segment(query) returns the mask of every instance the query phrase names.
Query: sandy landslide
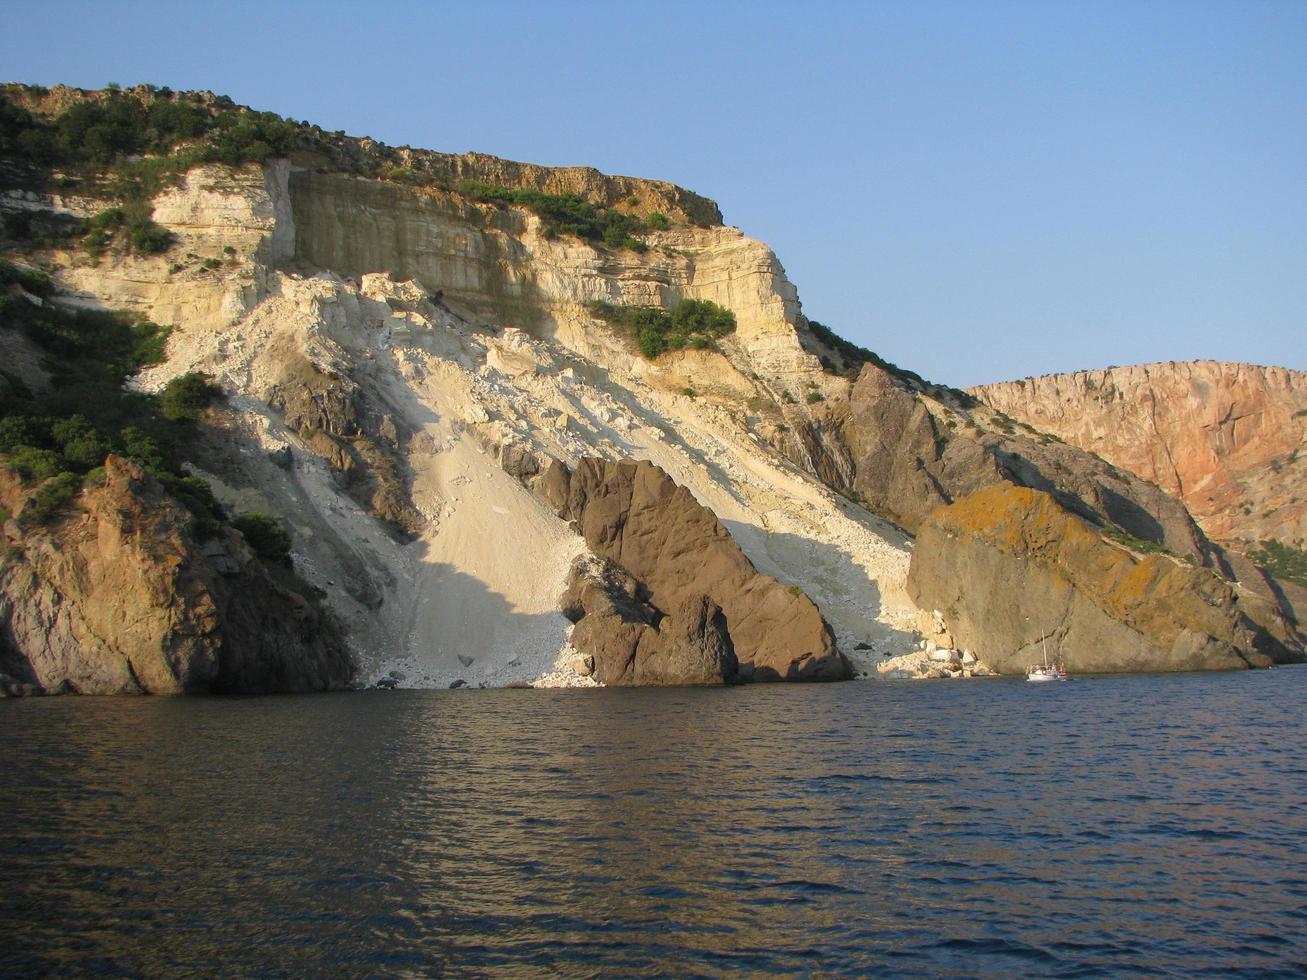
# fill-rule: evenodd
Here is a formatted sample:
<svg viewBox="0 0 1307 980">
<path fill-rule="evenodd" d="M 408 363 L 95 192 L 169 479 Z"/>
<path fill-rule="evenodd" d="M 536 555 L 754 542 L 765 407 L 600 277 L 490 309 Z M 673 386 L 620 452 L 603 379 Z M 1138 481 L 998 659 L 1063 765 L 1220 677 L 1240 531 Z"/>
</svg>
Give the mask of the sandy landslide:
<svg viewBox="0 0 1307 980">
<path fill-rule="evenodd" d="M 763 442 L 738 404 L 675 393 L 657 384 L 659 370 L 611 345 L 603 368 L 565 348 L 510 329 L 489 332 L 430 302 L 419 286 L 366 275 L 358 286 L 325 274 L 312 277 L 274 273 L 265 297 L 227 329 L 185 328 L 174 334 L 168 363 L 141 378 L 151 389 L 188 370 L 207 370 L 233 393 L 226 415 L 248 443 L 247 480 L 214 484 L 223 502 L 239 510 L 262 509 L 285 519 L 295 530 L 297 566 L 349 624 L 367 683 L 388 677 L 408 687 L 584 683 L 568 666 L 570 624 L 556 609 L 571 561 L 586 550 L 583 541 L 498 464 L 501 447 L 514 446 L 574 464 L 581 455 L 651 459 L 717 514 L 759 570 L 800 586 L 817 602 L 858 669 L 875 677 L 877 662 L 913 649 L 916 609 L 903 591 L 910 554 L 906 537 L 798 470 Z M 320 368 L 356 380 L 390 413 L 406 447 L 414 503 L 429 524 L 412 543 L 398 543 L 338 487 L 329 468 L 260 399 L 275 382 L 277 358 L 299 352 Z M 294 461 L 288 472 L 275 471 L 265 456 L 290 445 Z M 607 336 L 602 324 L 577 322 L 593 336 Z"/>
</svg>

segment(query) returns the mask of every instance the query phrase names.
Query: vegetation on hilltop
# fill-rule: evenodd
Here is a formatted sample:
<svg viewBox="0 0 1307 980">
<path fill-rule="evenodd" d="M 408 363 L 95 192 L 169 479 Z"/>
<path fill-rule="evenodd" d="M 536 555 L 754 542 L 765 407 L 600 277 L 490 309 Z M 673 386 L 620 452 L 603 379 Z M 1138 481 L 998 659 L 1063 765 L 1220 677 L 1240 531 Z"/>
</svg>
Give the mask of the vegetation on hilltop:
<svg viewBox="0 0 1307 980">
<path fill-rule="evenodd" d="M 592 303 L 589 308 L 595 315 L 609 323 L 625 327 L 631 332 L 643 356 L 651 360 L 668 351 L 684 349 L 716 349 L 718 340 L 735 330 L 737 321 L 733 312 L 711 301 L 706 300 L 682 299 L 669 310 L 656 307 L 632 306 L 619 306 L 603 302 Z"/>
<path fill-rule="evenodd" d="M 667 218 L 656 212 L 650 215 L 647 222 L 633 215 L 610 208 L 597 207 L 576 194 L 553 195 L 531 188 L 510 189 L 502 186 L 476 181 L 463 181 L 456 188 L 461 193 L 483 203 L 509 204 L 531 210 L 542 218 L 548 236 L 571 234 L 591 242 L 643 252 L 649 247 L 635 236 L 656 227 L 667 227 Z"/>
<path fill-rule="evenodd" d="M 113 89 L 75 102 L 49 118 L 31 112 L 12 99 L 13 89 L 0 92 L 0 154 L 20 166 L 21 177 L 10 171 L 7 182 L 29 183 L 115 202 L 88 222 L 72 223 L 62 229 L 64 237 L 81 237 L 88 253 L 96 260 L 112 245 L 140 254 L 158 254 L 172 246 L 173 236 L 152 220 L 149 199 L 178 180 L 193 166 L 203 163 L 242 164 L 260 162 L 312 142 L 313 128 L 272 114 L 238 107 L 229 99 L 144 86 L 128 92 Z M 30 223 L 20 218 L 7 222 L 7 232 L 16 238 L 31 233 Z M 38 97 L 41 91 L 27 87 L 23 93 Z"/>
<path fill-rule="evenodd" d="M 806 320 L 808 328 L 817 340 L 840 357 L 845 366 L 844 375 L 854 381 L 863 365 L 869 363 L 902 380 L 907 381 L 935 397 L 947 394 L 962 408 L 974 408 L 980 403 L 975 397 L 958 389 L 935 384 L 915 373 L 887 361 L 872 351 L 854 344 L 835 333 L 831 328 L 815 320 Z M 820 357 L 823 369 L 828 374 L 840 373 L 828 358 Z"/>
<path fill-rule="evenodd" d="M 301 151 L 317 153 L 337 169 L 379 179 L 454 192 L 482 202 L 523 207 L 541 215 L 549 235 L 573 235 L 596 244 L 645 252 L 648 246 L 635 235 L 671 227 L 667 215 L 656 211 L 643 218 L 616 208 L 597 205 L 576 194 L 549 194 L 534 188 L 511 188 L 480 181 L 451 183 L 437 173 L 439 154 L 422 155 L 370 141 L 364 144 L 314 126 L 235 105 L 228 97 L 146 86 L 87 93 L 50 117 L 25 109 L 49 93 L 38 86 L 0 85 L 0 155 L 20 167 L 0 171 L 0 186 L 13 183 L 40 186 L 119 202 L 88 223 L 63 229 L 66 237 L 83 236 L 88 252 L 96 259 L 112 245 L 147 255 L 166 250 L 172 243 L 170 235 L 150 220 L 148 200 L 199 163 L 216 163 L 237 166 Z M 24 238 L 31 232 L 28 220 L 16 217 L 7 233 Z"/>
</svg>

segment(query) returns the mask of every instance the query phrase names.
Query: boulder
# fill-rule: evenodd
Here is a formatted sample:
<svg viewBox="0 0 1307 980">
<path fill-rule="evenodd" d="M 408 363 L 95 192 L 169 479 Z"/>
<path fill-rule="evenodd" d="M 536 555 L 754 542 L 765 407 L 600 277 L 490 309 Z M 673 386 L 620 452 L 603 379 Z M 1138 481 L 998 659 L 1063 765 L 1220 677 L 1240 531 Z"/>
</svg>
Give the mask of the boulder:
<svg viewBox="0 0 1307 980">
<path fill-rule="evenodd" d="M 563 609 L 583 613 L 573 634 L 573 645 L 596 656 L 596 677 L 603 682 L 670 683 L 666 678 L 682 676 L 684 683 L 707 683 L 706 677 L 751 680 L 843 680 L 853 675 L 850 665 L 836 646 L 833 634 L 814 603 L 802 591 L 759 573 L 713 514 L 658 467 L 646 461 L 612 462 L 585 457 L 574 471 L 555 461 L 535 486 L 559 516 L 572 522 L 595 554 L 613 565 L 615 573 L 602 584 L 578 582 L 564 598 Z M 658 655 L 649 654 L 648 666 L 638 667 L 642 643 L 651 643 L 644 631 L 654 627 L 660 634 Z"/>
</svg>

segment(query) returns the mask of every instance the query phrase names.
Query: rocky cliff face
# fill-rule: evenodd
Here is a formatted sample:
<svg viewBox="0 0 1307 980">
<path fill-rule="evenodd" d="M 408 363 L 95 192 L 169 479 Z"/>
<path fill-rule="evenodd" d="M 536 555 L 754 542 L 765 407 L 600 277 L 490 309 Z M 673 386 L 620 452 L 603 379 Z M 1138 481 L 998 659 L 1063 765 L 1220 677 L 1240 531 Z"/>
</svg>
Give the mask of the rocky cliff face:
<svg viewBox="0 0 1307 980">
<path fill-rule="evenodd" d="M 567 236 L 552 237 L 529 210 L 478 203 L 448 190 L 318 171 L 322 161 L 275 161 L 263 168 L 197 167 L 155 199 L 154 217 L 178 239 L 168 254 L 152 257 L 111 252 L 97 262 L 73 248 L 34 255 L 66 291 L 61 301 L 134 310 L 174 327 L 167 365 L 143 373 L 139 383 L 150 391 L 189 369 L 209 372 L 228 395 L 195 445 L 195 466 L 229 510 L 271 513 L 293 530 L 295 564 L 347 626 L 365 679 L 425 686 L 530 681 L 550 671 L 574 628 L 558 607 L 574 559 L 592 547 L 520 482 L 558 463 L 575 469 L 583 458 L 651 460 L 709 510 L 760 573 L 794 584 L 819 605 L 830 628 L 812 653 L 842 664 L 834 644 L 869 658 L 908 649 L 916 610 L 903 592 L 908 556 L 904 535 L 833 493 L 815 477 L 836 440 L 822 432 L 826 409 L 807 405 L 807 392 L 824 390 L 836 404 L 849 383 L 826 374 L 804 344 L 796 292 L 768 247 L 718 225 L 695 199 L 658 182 L 596 182 L 591 171 L 560 174 L 479 160 L 475 177 L 611 197 L 617 191 L 674 213 L 671 228 L 646 234 L 646 251 L 598 246 Z M 642 684 L 694 673 L 684 654 L 691 646 L 706 676 L 733 677 L 758 662 L 779 676 L 808 676 L 815 669 L 743 650 L 725 601 L 695 604 L 692 597 L 643 610 L 669 647 L 640 661 Z M 670 305 L 682 297 L 713 299 L 734 311 L 739 326 L 718 351 L 686 350 L 647 362 L 623 333 L 594 317 L 588 302 Z M 38 192 L 12 192 L 0 208 L 89 216 L 102 202 Z"/>
<path fill-rule="evenodd" d="M 1286 369 L 1211 361 L 1162 363 L 1041 377 L 974 388 L 972 393 L 993 408 L 1111 461 L 1180 498 L 1209 536 L 1220 541 L 1245 542 L 1272 539 L 1302 547 L 1307 537 L 1307 374 Z"/>
<path fill-rule="evenodd" d="M 71 512 L 48 527 L 33 525 L 23 515 L 30 494 L 11 476 L 0 474 L 0 504 L 16 515 L 4 523 L 5 554 L 0 566 L 0 689 L 10 693 L 265 693 L 341 689 L 353 680 L 354 665 L 334 625 L 299 596 L 274 582 L 236 533 L 227 530 L 208 540 L 197 539 L 190 513 L 136 466 L 110 456 L 103 485 L 83 492 Z"/>
<path fill-rule="evenodd" d="M 166 364 L 137 379 L 148 391 L 191 369 L 211 373 L 228 396 L 195 446 L 194 466 L 228 508 L 272 513 L 293 530 L 295 564 L 345 624 L 365 680 L 423 686 L 531 681 L 548 675 L 570 640 L 593 651 L 597 672 L 610 683 L 724 682 L 741 675 L 800 679 L 866 672 L 882 657 L 914 648 L 922 612 L 934 624 L 933 592 L 918 584 L 921 611 L 906 590 L 909 538 L 877 513 L 913 532 L 928 526 L 932 510 L 990 486 L 1021 485 L 1050 493 L 1069 511 L 1209 564 L 1222 562 L 1179 504 L 1152 486 L 951 392 L 870 363 L 854 383 L 835 372 L 855 362 L 802 317 L 796 291 L 770 248 L 720 224 L 715 205 L 669 184 L 464 156 L 397 150 L 341 137 L 260 167 L 198 166 L 154 199 L 153 217 L 176 237 L 166 254 L 144 257 L 115 249 L 96 261 L 74 246 L 28 255 L 55 277 L 65 302 L 133 310 L 173 327 Z M 641 248 L 615 247 L 554 233 L 529 209 L 479 202 L 453 185 L 465 178 L 581 195 L 615 209 L 660 209 L 673 216 L 669 227 L 641 233 Z M 648 361 L 588 304 L 670 306 L 682 298 L 714 300 L 734 312 L 738 328 L 714 350 L 683 350 Z M 88 217 L 105 202 L 36 190 L 7 192 L 0 210 Z M 373 166 L 381 159 L 440 180 L 419 187 Z M 543 500 L 537 493 L 562 480 L 566 492 Z M 1240 633 L 1221 637 L 1248 659 Z M 568 577 L 576 562 L 600 572 Z"/>
<path fill-rule="evenodd" d="M 854 387 L 844 431 L 856 468 L 855 488 L 870 505 L 918 535 L 908 584 L 913 599 L 936 615 L 949 642 L 972 650 L 1001 672 L 1023 666 L 1030 629 L 1023 617 L 1044 610 L 1083 670 L 1220 669 L 1302 657 L 1303 647 L 1290 605 L 1257 568 L 1209 542 L 1177 498 L 1102 459 L 1028 426 L 1022 429 L 992 409 L 867 364 Z M 1239 627 L 1194 626 L 1203 605 L 1188 607 L 1159 595 L 1202 596 L 1218 572 L 1243 598 Z M 1168 552 L 1147 566 L 1152 572 L 1167 571 L 1163 586 L 1151 581 L 1134 604 L 1117 591 L 1129 546 Z M 1011 530 L 1028 519 L 1039 527 L 1038 541 L 1060 545 L 1053 553 L 1041 553 L 1034 539 Z M 971 521 L 968 535 L 957 533 L 958 514 Z M 1006 533 L 1002 548 L 993 538 Z"/>
<path fill-rule="evenodd" d="M 581 587 L 577 605 L 582 617 L 572 645 L 594 655 L 601 681 L 635 683 L 650 675 L 684 683 L 727 682 L 738 680 L 843 680 L 851 676 L 851 666 L 836 647 L 834 636 L 815 604 L 799 588 L 787 589 L 772 577 L 760 575 L 713 514 L 657 467 L 647 462 L 607 462 L 587 457 L 573 471 L 555 462 L 540 483 L 540 491 L 560 517 L 572 521 L 596 555 L 618 565 L 619 587 Z"/>
<path fill-rule="evenodd" d="M 1289 627 L 1257 598 L 1208 570 L 1169 555 L 1135 553 L 1062 507 L 1049 493 L 1008 485 L 993 485 L 934 512 L 920 527 L 908 587 L 920 603 L 942 611 L 960 645 L 984 651 L 986 659 L 1002 673 L 1018 673 L 1041 660 L 1044 644 L 1074 672 L 1201 670 L 1247 667 L 1301 659 L 1301 651 L 1291 646 Z"/>
<path fill-rule="evenodd" d="M 1087 453 L 1034 431 L 1018 431 L 981 406 L 973 406 L 956 397 L 926 393 L 874 365 L 865 365 L 853 389 L 845 432 L 858 471 L 854 485 L 874 509 L 886 513 L 914 533 L 934 510 L 985 487 L 1006 483 L 1047 491 L 1074 513 L 1185 555 L 1208 561 L 1210 546 L 1182 505 L 1154 486 Z"/>
</svg>

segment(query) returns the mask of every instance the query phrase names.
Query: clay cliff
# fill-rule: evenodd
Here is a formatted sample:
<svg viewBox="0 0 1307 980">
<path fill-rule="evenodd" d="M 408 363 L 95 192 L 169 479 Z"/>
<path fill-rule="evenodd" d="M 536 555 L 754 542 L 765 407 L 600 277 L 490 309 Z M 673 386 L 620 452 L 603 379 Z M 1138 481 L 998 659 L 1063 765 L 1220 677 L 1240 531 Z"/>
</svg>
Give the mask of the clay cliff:
<svg viewBox="0 0 1307 980">
<path fill-rule="evenodd" d="M 970 392 L 995 409 L 1099 456 L 1180 498 L 1209 536 L 1220 541 L 1246 543 L 1272 539 L 1301 548 L 1307 537 L 1307 374 L 1282 368 L 1210 361 L 1160 363 L 1047 376 L 978 387 Z"/>
<path fill-rule="evenodd" d="M 102 485 L 84 490 L 70 511 L 47 527 L 24 515 L 33 492 L 7 473 L 0 472 L 0 505 L 14 515 L 4 523 L 5 553 L 0 568 L 0 685 L 7 693 L 168 694 L 297 692 L 343 689 L 353 681 L 354 665 L 335 625 L 304 598 L 274 580 L 236 532 L 224 529 L 207 538 L 198 535 L 193 515 L 138 466 L 110 455 Z"/>
</svg>

